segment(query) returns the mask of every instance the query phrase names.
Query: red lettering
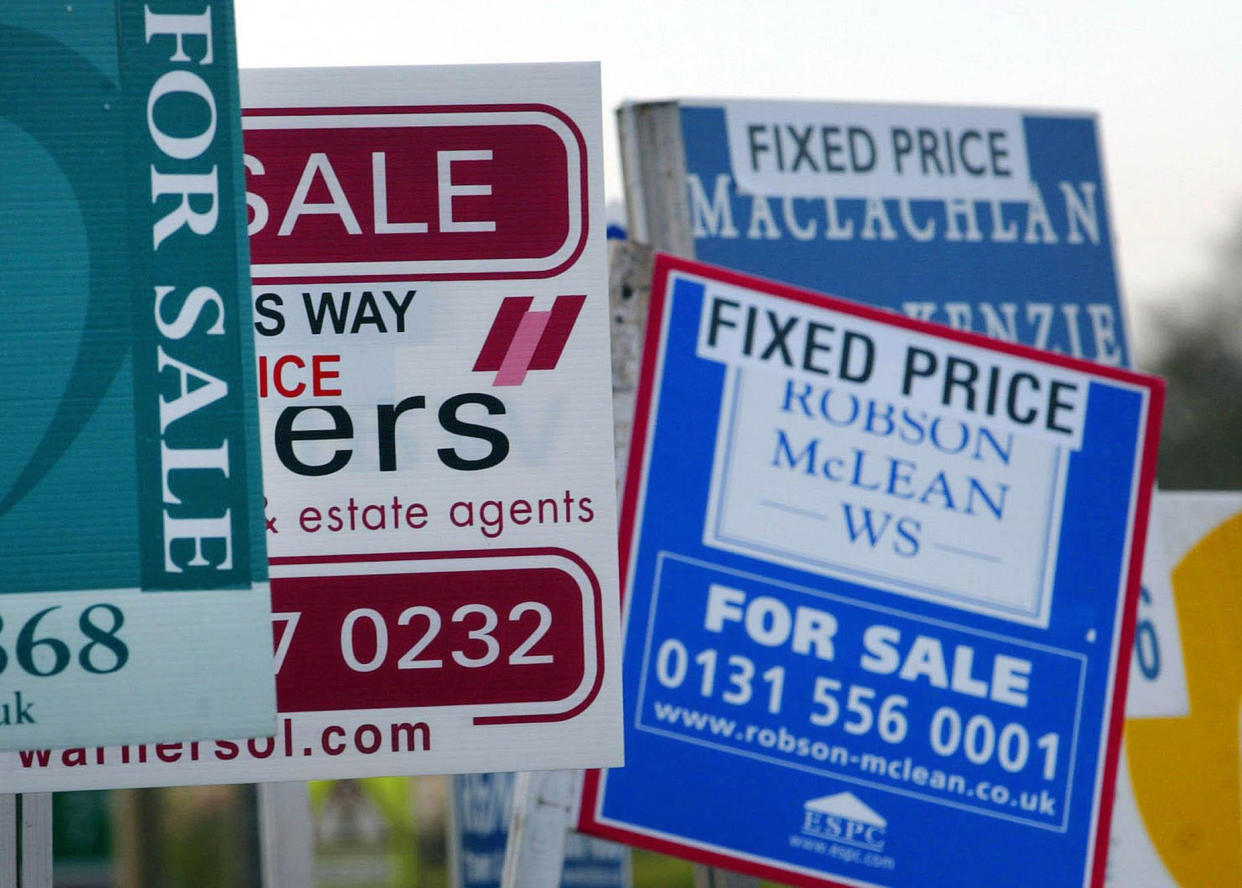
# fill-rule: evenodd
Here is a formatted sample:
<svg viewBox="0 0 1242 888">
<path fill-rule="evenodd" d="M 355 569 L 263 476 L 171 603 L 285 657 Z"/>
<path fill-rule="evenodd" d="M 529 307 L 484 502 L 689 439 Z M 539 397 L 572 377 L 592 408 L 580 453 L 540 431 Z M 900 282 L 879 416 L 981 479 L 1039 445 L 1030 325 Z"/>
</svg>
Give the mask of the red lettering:
<svg viewBox="0 0 1242 888">
<path fill-rule="evenodd" d="M 259 357 L 259 398 L 268 398 L 273 391 L 283 398 L 297 398 L 309 391 L 314 397 L 339 397 L 343 393 L 338 384 L 331 386 L 332 382 L 340 378 L 339 364 L 340 354 L 310 356 L 309 375 L 307 360 L 293 353 L 270 358 L 264 354 Z"/>
</svg>

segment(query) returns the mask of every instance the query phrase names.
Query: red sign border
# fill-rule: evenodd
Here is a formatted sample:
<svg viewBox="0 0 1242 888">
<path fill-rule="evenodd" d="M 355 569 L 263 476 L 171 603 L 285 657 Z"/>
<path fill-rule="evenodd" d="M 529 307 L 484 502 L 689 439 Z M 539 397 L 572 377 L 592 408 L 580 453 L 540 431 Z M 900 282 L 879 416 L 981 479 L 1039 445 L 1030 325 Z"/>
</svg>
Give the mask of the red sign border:
<svg viewBox="0 0 1242 888">
<path fill-rule="evenodd" d="M 565 559 L 580 568 L 588 580 L 591 588 L 582 590 L 591 598 L 594 610 L 595 672 L 592 685 L 583 699 L 567 710 L 547 713 L 477 716 L 472 719 L 474 725 L 491 725 L 566 721 L 579 715 L 593 704 L 602 687 L 605 669 L 602 589 L 596 574 L 584 559 L 572 551 L 557 547 L 486 549 L 342 555 L 285 556 L 269 558 L 269 565 L 277 567 L 323 564 L 362 564 L 378 562 L 423 561 L 471 558 L 519 558 L 535 556 L 545 556 Z M 560 701 L 545 701 L 553 704 Z"/>
<path fill-rule="evenodd" d="M 627 599 L 638 518 L 638 500 L 645 475 L 648 435 L 658 366 L 663 353 L 662 342 L 670 276 L 685 273 L 932 336 L 1044 363 L 1146 389 L 1149 397 L 1139 479 L 1116 658 L 1110 665 L 1114 678 L 1098 809 L 1094 819 L 1095 849 L 1088 863 L 1092 888 L 1104 888 L 1114 794 L 1125 717 L 1124 706 L 1141 589 L 1142 568 L 1156 468 L 1165 393 L 1164 379 L 956 329 L 803 288 L 664 253 L 656 253 L 642 360 L 619 523 L 623 627 L 628 631 Z M 577 828 L 582 832 L 719 867 L 808 888 L 853 888 L 848 884 L 757 861 L 600 822 L 595 818 L 602 795 L 603 771 L 593 768 L 585 772 Z"/>
<path fill-rule="evenodd" d="M 369 283 L 395 280 L 448 281 L 537 279 L 553 278 L 565 272 L 577 262 L 587 245 L 590 229 L 590 193 L 588 185 L 589 158 L 585 138 L 576 123 L 568 114 L 550 105 L 538 103 L 516 103 L 510 104 L 387 106 L 281 107 L 242 108 L 243 138 L 246 119 L 256 117 L 404 114 L 427 114 L 533 112 L 548 114 L 567 126 L 576 141 L 579 152 L 580 212 L 581 223 L 578 241 L 570 255 L 556 266 L 546 270 L 476 273 L 464 272 L 368 274 L 266 275 L 252 278 L 252 285 L 266 285 L 321 283 Z"/>
</svg>

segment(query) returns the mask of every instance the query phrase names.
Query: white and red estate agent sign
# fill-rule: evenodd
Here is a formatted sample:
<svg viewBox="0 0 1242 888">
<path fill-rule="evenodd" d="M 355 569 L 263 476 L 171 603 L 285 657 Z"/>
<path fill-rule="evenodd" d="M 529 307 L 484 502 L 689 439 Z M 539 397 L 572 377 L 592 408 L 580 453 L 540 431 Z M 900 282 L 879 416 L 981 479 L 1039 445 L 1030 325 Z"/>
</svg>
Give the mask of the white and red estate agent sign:
<svg viewBox="0 0 1242 888">
<path fill-rule="evenodd" d="M 626 768 L 589 775 L 579 824 L 585 831 L 782 881 L 810 885 L 1101 885 L 1129 659 L 1134 621 L 1163 391 L 1157 379 L 957 331 L 685 260 L 659 257 L 657 263 L 622 523 L 626 605 L 625 655 Z"/>
<path fill-rule="evenodd" d="M 274 739 L 19 754 L 5 759 L 3 780 L 51 788 L 596 766 L 621 762 L 616 518 L 601 180 L 599 79 L 596 65 L 243 71 L 242 87 L 268 546 L 272 584 L 279 726 Z"/>
</svg>

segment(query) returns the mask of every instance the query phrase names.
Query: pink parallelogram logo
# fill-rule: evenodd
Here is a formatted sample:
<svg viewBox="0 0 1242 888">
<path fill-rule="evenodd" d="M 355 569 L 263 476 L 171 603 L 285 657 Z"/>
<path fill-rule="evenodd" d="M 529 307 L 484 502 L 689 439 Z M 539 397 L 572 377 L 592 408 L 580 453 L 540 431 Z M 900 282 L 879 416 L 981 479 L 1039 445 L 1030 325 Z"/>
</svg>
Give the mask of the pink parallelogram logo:
<svg viewBox="0 0 1242 888">
<path fill-rule="evenodd" d="M 524 383 L 528 371 L 555 369 L 587 296 L 583 295 L 562 295 L 557 297 L 549 311 L 530 311 L 534 297 L 506 297 L 503 301 L 473 368 L 477 372 L 495 372 L 494 386 L 515 386 Z"/>
</svg>

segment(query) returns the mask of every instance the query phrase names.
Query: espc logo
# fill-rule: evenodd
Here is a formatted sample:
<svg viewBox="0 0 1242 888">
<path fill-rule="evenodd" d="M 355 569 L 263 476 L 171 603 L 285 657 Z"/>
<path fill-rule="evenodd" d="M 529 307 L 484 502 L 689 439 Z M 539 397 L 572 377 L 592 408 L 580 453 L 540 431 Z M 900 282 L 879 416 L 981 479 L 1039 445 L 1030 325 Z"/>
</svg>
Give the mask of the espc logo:
<svg viewBox="0 0 1242 888">
<path fill-rule="evenodd" d="M 807 835 L 844 843 L 873 851 L 883 851 L 887 821 L 876 812 L 851 793 L 842 792 L 810 800 L 805 803 L 802 832 Z"/>
</svg>

